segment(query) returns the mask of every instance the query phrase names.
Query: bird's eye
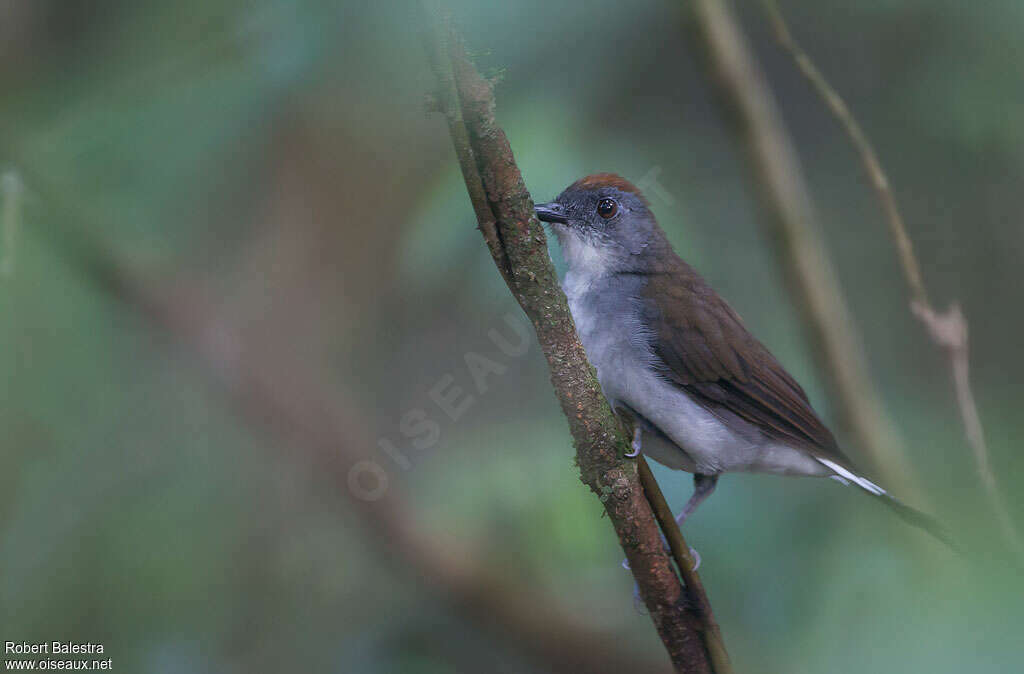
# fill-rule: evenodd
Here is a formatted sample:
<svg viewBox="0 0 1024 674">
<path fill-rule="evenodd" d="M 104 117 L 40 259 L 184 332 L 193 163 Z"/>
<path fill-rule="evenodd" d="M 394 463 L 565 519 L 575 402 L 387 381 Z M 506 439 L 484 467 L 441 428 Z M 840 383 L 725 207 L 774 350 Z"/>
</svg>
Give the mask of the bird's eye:
<svg viewBox="0 0 1024 674">
<path fill-rule="evenodd" d="M 603 218 L 608 219 L 615 215 L 618 208 L 617 204 L 613 199 L 605 198 L 598 201 L 597 210 L 598 214 Z"/>
</svg>

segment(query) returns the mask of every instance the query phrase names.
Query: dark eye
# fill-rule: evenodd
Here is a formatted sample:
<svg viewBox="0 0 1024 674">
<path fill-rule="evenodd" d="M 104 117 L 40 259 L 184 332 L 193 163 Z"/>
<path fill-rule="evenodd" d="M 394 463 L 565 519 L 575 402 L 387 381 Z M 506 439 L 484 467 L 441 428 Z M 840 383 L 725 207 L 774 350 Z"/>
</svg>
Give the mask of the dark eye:
<svg viewBox="0 0 1024 674">
<path fill-rule="evenodd" d="M 608 219 L 615 215 L 618 207 L 616 202 L 612 199 L 606 198 L 598 201 L 597 210 L 598 214 L 603 218 Z"/>
</svg>

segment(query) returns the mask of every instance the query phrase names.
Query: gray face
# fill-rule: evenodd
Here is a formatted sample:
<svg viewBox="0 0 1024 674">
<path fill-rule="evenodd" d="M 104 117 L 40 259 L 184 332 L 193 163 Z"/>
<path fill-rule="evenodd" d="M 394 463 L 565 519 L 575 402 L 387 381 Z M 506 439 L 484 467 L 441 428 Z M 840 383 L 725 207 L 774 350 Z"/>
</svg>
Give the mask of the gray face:
<svg viewBox="0 0 1024 674">
<path fill-rule="evenodd" d="M 663 238 L 654 217 L 640 196 L 614 187 L 603 187 L 595 189 L 581 189 L 569 187 L 555 201 L 537 206 L 538 218 L 551 224 L 552 229 L 558 237 L 567 263 L 571 270 L 596 272 L 619 271 L 637 268 L 643 264 L 643 259 Z"/>
</svg>

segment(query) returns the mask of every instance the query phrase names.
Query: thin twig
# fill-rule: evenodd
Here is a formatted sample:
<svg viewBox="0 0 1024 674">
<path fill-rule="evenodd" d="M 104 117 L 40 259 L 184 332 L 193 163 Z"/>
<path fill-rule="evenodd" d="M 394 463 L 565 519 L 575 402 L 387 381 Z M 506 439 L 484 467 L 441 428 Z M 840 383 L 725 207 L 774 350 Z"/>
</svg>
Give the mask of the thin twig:
<svg viewBox="0 0 1024 674">
<path fill-rule="evenodd" d="M 715 672 L 731 671 L 731 665 L 720 630 L 711 610 L 710 602 L 696 572 L 696 561 L 685 541 L 673 514 L 652 472 L 642 453 L 638 458 L 638 475 L 659 525 L 667 540 L 678 570 L 689 594 L 690 600 L 704 617 L 703 626 L 705 633 L 705 640 Z"/>
<path fill-rule="evenodd" d="M 859 154 L 865 169 L 885 212 L 899 255 L 903 272 L 913 300 L 928 307 L 929 303 L 920 268 L 885 172 L 871 143 L 844 101 L 824 77 L 805 52 L 796 44 L 776 2 L 772 0 L 762 0 L 777 40 L 793 59 L 798 68 L 842 126 Z"/>
<path fill-rule="evenodd" d="M 550 369 L 552 384 L 570 426 L 582 479 L 600 498 L 617 533 L 642 597 L 677 671 L 728 673 L 728 662 L 717 668 L 705 638 L 716 632 L 706 627 L 713 619 L 709 605 L 699 612 L 687 600 L 695 591 L 704 594 L 694 573 L 692 586 L 685 589 L 664 550 L 652 506 L 638 478 L 636 463 L 623 458 L 629 446 L 621 424 L 610 409 L 576 334 L 574 323 L 547 251 L 545 233 L 533 213 L 533 201 L 525 187 L 504 132 L 495 120 L 493 90 L 472 65 L 444 13 L 433 3 L 426 3 L 430 33 L 427 37 L 427 48 L 441 88 L 438 100 L 441 106 L 458 106 L 458 110 L 443 108 L 473 207 L 491 254 L 511 291 L 532 322 Z"/>
<path fill-rule="evenodd" d="M 762 0 L 777 40 L 839 123 L 855 148 L 883 209 L 898 255 L 910 297 L 910 307 L 913 314 L 922 324 L 933 342 L 946 352 L 957 401 L 967 441 L 972 450 L 979 475 L 1006 542 L 1020 558 L 1024 561 L 1024 541 L 1011 516 L 993 473 L 983 427 L 970 383 L 969 370 L 968 324 L 958 304 L 953 303 L 946 313 L 938 313 L 930 302 L 917 257 L 886 173 L 872 144 L 843 99 L 830 84 L 805 51 L 796 43 L 775 0 Z"/>
<path fill-rule="evenodd" d="M 922 507 L 926 500 L 910 467 L 898 433 L 883 404 L 881 396 L 870 375 L 866 357 L 822 237 L 800 163 L 767 81 L 728 3 L 724 0 L 695 0 L 692 4 L 699 56 L 706 59 L 727 118 L 735 122 L 745 151 L 749 153 L 753 181 L 767 217 L 761 219 L 768 231 L 808 334 L 820 370 L 835 397 L 840 426 L 852 432 L 854 444 L 867 455 L 872 468 L 893 491 Z"/>
</svg>

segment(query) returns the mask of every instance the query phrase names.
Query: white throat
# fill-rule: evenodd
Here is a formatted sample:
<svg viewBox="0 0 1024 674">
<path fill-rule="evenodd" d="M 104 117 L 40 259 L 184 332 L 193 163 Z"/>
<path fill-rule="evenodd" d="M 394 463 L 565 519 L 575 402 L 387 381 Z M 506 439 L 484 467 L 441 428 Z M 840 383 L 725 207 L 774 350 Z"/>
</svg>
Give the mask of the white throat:
<svg viewBox="0 0 1024 674">
<path fill-rule="evenodd" d="M 606 246 L 600 246 L 571 232 L 557 231 L 562 253 L 568 268 L 568 273 L 576 277 L 588 277 L 592 279 L 599 278 L 611 272 L 615 257 L 614 252 Z"/>
</svg>

